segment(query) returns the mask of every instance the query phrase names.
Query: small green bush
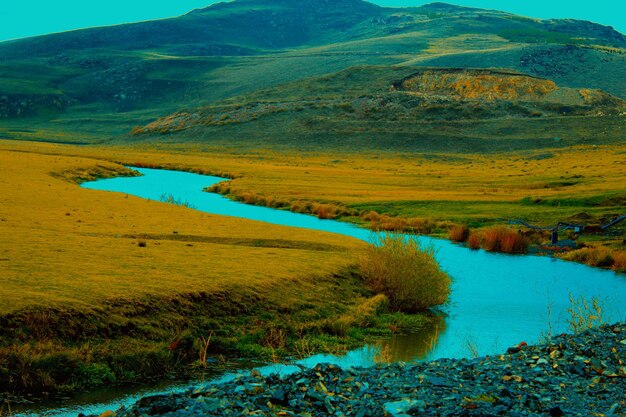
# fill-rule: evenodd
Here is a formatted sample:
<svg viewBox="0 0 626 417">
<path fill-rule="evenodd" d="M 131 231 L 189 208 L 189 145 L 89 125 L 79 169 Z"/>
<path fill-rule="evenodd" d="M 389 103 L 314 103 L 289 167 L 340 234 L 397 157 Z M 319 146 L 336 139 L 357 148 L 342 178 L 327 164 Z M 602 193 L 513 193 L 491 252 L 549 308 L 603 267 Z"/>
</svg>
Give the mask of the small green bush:
<svg viewBox="0 0 626 417">
<path fill-rule="evenodd" d="M 451 278 L 440 267 L 434 256 L 434 249 L 430 247 L 422 247 L 416 238 L 379 232 L 374 238 L 371 244 L 364 250 L 359 263 L 360 271 L 367 285 L 375 292 L 384 294 L 388 297 L 390 308 L 408 312 L 421 311 L 440 305 L 446 302 L 450 293 Z"/>
<path fill-rule="evenodd" d="M 79 383 L 83 386 L 89 386 L 96 387 L 115 382 L 116 378 L 114 374 L 106 364 L 93 363 L 79 366 L 76 377 Z"/>
</svg>

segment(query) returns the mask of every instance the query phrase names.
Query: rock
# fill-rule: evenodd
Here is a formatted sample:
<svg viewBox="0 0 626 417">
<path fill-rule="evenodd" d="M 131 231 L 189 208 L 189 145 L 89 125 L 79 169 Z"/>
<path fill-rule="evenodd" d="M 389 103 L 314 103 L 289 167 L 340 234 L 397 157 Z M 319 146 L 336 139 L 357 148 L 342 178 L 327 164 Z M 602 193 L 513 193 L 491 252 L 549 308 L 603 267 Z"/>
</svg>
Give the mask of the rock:
<svg viewBox="0 0 626 417">
<path fill-rule="evenodd" d="M 560 407 L 557 406 L 549 409 L 549 413 L 551 417 L 563 417 L 564 415 L 564 414 Z"/>
<path fill-rule="evenodd" d="M 439 377 L 429 377 L 428 376 L 427 381 L 433 385 L 439 387 L 453 387 L 454 385 L 447 380 L 443 378 Z"/>
<path fill-rule="evenodd" d="M 406 398 L 399 401 L 384 403 L 383 408 L 386 415 L 396 417 L 407 415 L 405 413 L 414 408 L 425 408 L 425 404 L 423 401 Z"/>
<path fill-rule="evenodd" d="M 271 400 L 272 404 L 282 405 L 286 405 L 287 403 L 287 396 L 284 390 L 282 389 L 278 389 L 272 393 Z"/>
</svg>

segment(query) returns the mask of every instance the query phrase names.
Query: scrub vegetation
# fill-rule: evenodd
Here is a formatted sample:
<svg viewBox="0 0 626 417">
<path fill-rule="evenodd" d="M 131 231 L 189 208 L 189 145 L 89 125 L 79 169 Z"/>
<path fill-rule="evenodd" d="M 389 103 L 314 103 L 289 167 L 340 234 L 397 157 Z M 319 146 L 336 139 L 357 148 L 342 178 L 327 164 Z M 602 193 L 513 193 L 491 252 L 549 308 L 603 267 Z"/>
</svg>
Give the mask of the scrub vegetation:
<svg viewBox="0 0 626 417">
<path fill-rule="evenodd" d="M 413 237 L 407 237 L 386 233 L 381 233 L 373 236 L 372 241 L 362 254 L 359 261 L 359 269 L 367 285 L 375 292 L 384 294 L 388 297 L 391 308 L 401 311 L 409 312 L 422 311 L 435 307 L 440 306 L 446 302 L 450 293 L 451 278 L 441 270 L 434 253 L 434 249 L 430 247 L 424 247 Z"/>
</svg>

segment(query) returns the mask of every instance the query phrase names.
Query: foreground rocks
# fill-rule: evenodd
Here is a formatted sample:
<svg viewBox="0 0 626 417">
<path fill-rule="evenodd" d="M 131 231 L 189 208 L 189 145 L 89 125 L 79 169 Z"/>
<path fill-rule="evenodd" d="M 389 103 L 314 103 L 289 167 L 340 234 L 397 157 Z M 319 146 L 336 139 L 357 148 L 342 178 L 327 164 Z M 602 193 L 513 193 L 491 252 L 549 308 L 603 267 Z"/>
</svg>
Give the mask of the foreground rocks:
<svg viewBox="0 0 626 417">
<path fill-rule="evenodd" d="M 191 389 L 184 394 L 146 397 L 129 409 L 119 409 L 114 415 L 118 417 L 159 416 L 234 416 L 246 415 L 267 416 L 408 416 L 626 416 L 626 324 L 603 326 L 578 335 L 559 335 L 546 344 L 527 346 L 523 343 L 510 349 L 504 355 L 466 360 L 441 359 L 430 363 L 396 364 L 370 369 L 344 369 L 331 365 L 322 365 L 282 378 L 276 375 L 263 377 L 254 371 L 249 375 L 224 384 Z"/>
</svg>

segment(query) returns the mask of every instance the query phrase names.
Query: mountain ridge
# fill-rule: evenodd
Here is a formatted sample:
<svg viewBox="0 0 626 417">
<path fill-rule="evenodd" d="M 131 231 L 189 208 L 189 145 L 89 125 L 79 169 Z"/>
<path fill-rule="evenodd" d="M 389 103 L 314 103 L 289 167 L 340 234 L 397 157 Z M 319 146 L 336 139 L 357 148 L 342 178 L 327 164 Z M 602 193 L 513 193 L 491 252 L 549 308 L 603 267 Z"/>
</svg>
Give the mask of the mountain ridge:
<svg viewBox="0 0 626 417">
<path fill-rule="evenodd" d="M 30 137 L 21 133 L 23 123 L 36 121 L 40 135 L 62 126 L 78 137 L 105 139 L 123 137 L 135 126 L 143 126 L 182 109 L 202 107 L 295 81 L 322 76 L 362 65 L 419 67 L 507 69 L 550 80 L 561 86 L 578 89 L 600 89 L 618 97 L 626 98 L 626 83 L 615 81 L 626 78 L 626 38 L 611 28 L 578 20 L 537 20 L 502 12 L 435 3 L 414 8 L 385 8 L 360 0 L 344 0 L 327 7 L 329 0 L 295 2 L 284 0 L 239 0 L 195 10 L 176 18 L 84 30 L 0 43 L 0 122 L 0 134 L 10 137 Z"/>
</svg>

